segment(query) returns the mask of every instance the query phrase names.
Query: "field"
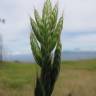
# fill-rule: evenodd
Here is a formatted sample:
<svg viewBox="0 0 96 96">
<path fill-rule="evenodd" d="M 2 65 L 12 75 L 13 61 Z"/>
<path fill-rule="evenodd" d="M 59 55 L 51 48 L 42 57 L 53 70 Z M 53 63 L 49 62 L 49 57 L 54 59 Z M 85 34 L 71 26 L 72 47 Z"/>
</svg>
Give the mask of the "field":
<svg viewBox="0 0 96 96">
<path fill-rule="evenodd" d="M 56 84 L 55 89 L 52 96 L 96 96 L 96 61 L 95 59 L 93 60 L 89 60 L 71 61 L 66 61 L 62 62 L 60 74 Z M 0 65 L 0 96 L 34 96 L 34 91 L 36 75 L 38 67 L 34 64 L 26 64 L 11 62 L 5 62 L 1 64 Z"/>
</svg>

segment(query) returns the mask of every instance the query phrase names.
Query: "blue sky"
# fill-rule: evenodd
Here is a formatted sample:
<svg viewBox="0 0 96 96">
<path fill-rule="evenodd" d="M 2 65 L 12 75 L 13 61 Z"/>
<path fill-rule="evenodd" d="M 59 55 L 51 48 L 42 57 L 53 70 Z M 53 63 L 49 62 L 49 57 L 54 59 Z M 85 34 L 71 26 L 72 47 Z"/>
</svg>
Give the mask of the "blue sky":
<svg viewBox="0 0 96 96">
<path fill-rule="evenodd" d="M 64 27 L 62 31 L 61 40 L 62 40 L 63 50 L 74 50 L 78 49 L 82 51 L 92 51 L 96 50 L 96 11 L 96 0 L 52 0 L 52 4 L 54 5 L 57 1 L 59 4 L 59 8 L 60 12 L 59 13 L 59 17 L 62 13 L 63 10 L 64 12 Z M 31 52 L 30 45 L 29 34 L 30 36 L 30 23 L 29 18 L 30 14 L 33 18 L 34 17 L 33 12 L 34 7 L 38 9 L 39 9 L 40 15 L 42 10 L 44 0 L 5 0 L 0 0 L 0 16 L 1 18 L 5 18 L 6 22 L 5 24 L 1 24 L 0 22 L 0 35 L 2 35 L 3 39 L 3 41 L 4 53 L 9 54 L 15 55 L 16 54 L 24 54 L 29 53 Z"/>
</svg>

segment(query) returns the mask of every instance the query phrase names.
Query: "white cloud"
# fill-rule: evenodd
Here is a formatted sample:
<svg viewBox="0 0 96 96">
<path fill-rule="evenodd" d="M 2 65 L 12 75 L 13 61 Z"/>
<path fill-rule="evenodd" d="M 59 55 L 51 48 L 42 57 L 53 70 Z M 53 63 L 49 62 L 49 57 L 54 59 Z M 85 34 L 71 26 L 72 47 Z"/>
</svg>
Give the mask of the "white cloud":
<svg viewBox="0 0 96 96">
<path fill-rule="evenodd" d="M 65 49 L 66 50 L 70 49 L 71 50 L 79 49 L 83 51 L 89 50 L 90 51 L 96 51 L 96 43 L 95 45 L 96 41 L 96 34 L 91 34 L 93 35 L 85 35 L 83 36 L 81 35 L 74 38 L 73 36 L 73 38 L 63 39 L 64 50 Z"/>
<path fill-rule="evenodd" d="M 65 30 L 68 30 L 73 31 L 71 30 L 75 31 L 74 30 L 78 31 L 79 29 L 79 31 L 82 30 L 80 31 L 84 30 L 88 31 L 89 30 L 96 30 L 96 8 L 95 3 L 96 5 L 96 0 L 64 0 L 64 6 L 65 20 Z M 62 4 L 63 2 L 63 0 L 62 0 Z"/>
</svg>

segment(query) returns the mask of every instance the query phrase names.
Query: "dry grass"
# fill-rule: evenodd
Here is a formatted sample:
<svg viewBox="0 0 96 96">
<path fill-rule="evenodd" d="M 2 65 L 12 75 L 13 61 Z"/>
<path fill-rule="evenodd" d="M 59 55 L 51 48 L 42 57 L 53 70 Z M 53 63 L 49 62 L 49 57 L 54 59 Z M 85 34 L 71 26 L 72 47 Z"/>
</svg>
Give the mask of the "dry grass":
<svg viewBox="0 0 96 96">
<path fill-rule="evenodd" d="M 84 70 L 80 69 L 77 70 L 75 69 L 70 70 L 72 69 L 67 70 L 69 69 L 65 70 L 67 69 L 63 70 L 62 69 L 60 76 L 60 78 L 59 78 L 55 88 L 55 90 L 53 94 L 53 96 L 59 96 L 57 95 L 62 96 L 68 96 L 68 94 L 72 94 L 69 96 L 73 95 L 71 96 L 96 96 L 96 82 L 95 84 L 96 80 L 96 71 L 88 70 L 82 69 Z"/>
</svg>

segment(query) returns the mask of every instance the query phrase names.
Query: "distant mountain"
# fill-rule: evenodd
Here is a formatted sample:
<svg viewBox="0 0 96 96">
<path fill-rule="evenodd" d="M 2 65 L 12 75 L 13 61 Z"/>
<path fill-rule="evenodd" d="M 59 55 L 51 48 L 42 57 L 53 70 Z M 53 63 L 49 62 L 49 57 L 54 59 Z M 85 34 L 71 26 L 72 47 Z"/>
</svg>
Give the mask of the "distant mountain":
<svg viewBox="0 0 96 96">
<path fill-rule="evenodd" d="M 74 60 L 87 59 L 92 59 L 96 58 L 96 51 L 91 51 L 93 52 L 89 51 L 63 51 L 62 54 L 62 59 L 65 60 Z"/>
<path fill-rule="evenodd" d="M 34 63 L 35 61 L 32 54 L 21 54 L 17 55 L 8 55 L 4 57 L 4 60 L 10 61 L 23 62 L 30 62 Z"/>
<path fill-rule="evenodd" d="M 91 59 L 96 58 L 96 52 L 89 52 L 75 51 L 63 51 L 62 54 L 62 60 L 74 60 L 87 59 Z M 4 60 L 10 61 L 14 61 L 25 62 L 30 62 L 34 63 L 35 61 L 32 54 L 21 54 L 19 55 L 9 55 L 4 57 Z"/>
</svg>

